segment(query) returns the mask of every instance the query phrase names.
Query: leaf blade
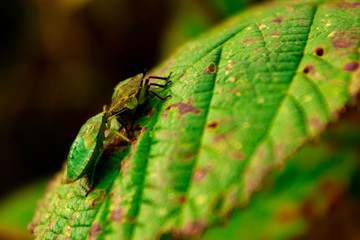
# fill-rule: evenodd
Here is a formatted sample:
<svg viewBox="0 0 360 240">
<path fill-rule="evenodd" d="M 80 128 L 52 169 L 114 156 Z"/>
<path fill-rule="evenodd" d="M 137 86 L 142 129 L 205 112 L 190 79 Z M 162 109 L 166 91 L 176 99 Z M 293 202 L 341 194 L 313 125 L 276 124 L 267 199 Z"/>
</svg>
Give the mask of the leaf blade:
<svg viewBox="0 0 360 240">
<path fill-rule="evenodd" d="M 173 83 L 164 93 L 170 92 L 173 98 L 165 103 L 152 98 L 146 106 L 143 113 L 135 123 L 139 130 L 137 140 L 131 147 L 110 150 L 110 155 L 104 157 L 99 167 L 99 182 L 89 200 L 81 199 L 77 204 L 85 204 L 92 222 L 83 224 L 84 229 L 74 235 L 86 234 L 91 239 L 112 239 L 116 238 L 133 239 L 156 238 L 167 232 L 184 237 L 200 235 L 207 226 L 215 223 L 225 216 L 237 206 L 247 204 L 252 194 L 260 185 L 267 173 L 280 166 L 300 147 L 323 131 L 328 122 L 335 120 L 341 108 L 351 101 L 351 97 L 359 91 L 359 78 L 355 64 L 359 62 L 359 31 L 351 29 L 360 24 L 358 5 L 334 1 L 320 1 L 316 4 L 293 0 L 293 5 L 289 6 L 282 2 L 271 2 L 243 13 L 188 44 L 157 68 L 158 75 L 166 75 L 173 71 L 172 79 Z M 34 221 L 44 215 L 46 219 L 38 223 L 35 232 L 38 236 L 68 236 L 67 227 L 75 227 L 60 218 L 55 230 L 50 222 L 56 214 L 66 216 L 70 219 L 78 210 L 64 211 L 68 208 L 73 208 L 71 198 L 79 199 L 83 195 L 80 190 L 85 183 L 66 184 L 60 180 L 46 198 L 63 210 L 57 213 L 47 202 L 43 205 Z M 100 190 L 106 191 L 104 199 L 92 208 L 94 199 L 99 199 Z M 317 55 L 317 47 L 324 47 L 326 53 L 321 56 Z M 324 21 L 325 17 L 331 20 L 330 24 Z M 70 194 L 70 199 L 66 200 L 67 190 Z"/>
</svg>

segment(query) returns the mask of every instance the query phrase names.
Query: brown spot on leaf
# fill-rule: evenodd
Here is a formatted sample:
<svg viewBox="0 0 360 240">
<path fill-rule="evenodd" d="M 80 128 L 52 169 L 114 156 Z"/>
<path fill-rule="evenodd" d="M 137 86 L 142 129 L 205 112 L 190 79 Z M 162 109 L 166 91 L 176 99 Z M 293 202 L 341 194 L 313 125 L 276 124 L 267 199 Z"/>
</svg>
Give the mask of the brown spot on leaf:
<svg viewBox="0 0 360 240">
<path fill-rule="evenodd" d="M 74 215 L 72 215 L 70 219 L 70 223 L 73 223 L 76 216 Z"/>
<path fill-rule="evenodd" d="M 187 103 L 183 103 L 181 102 L 169 105 L 165 110 L 169 110 L 173 107 L 177 107 L 178 108 L 178 112 L 182 115 L 189 113 L 199 114 L 203 111 L 202 110 L 197 108 L 191 104 L 190 99 L 189 99 Z"/>
<path fill-rule="evenodd" d="M 359 6 L 360 6 L 360 3 L 358 2 L 350 2 L 340 1 L 341 2 L 336 4 L 336 6 L 339 8 L 355 8 Z"/>
<path fill-rule="evenodd" d="M 208 74 L 208 73 L 212 74 L 216 73 L 216 67 L 215 63 L 211 63 L 204 71 L 204 73 Z"/>
<path fill-rule="evenodd" d="M 230 152 L 229 156 L 234 159 L 240 161 L 244 160 L 246 158 L 245 154 L 240 152 L 234 151 L 232 152 Z"/>
<path fill-rule="evenodd" d="M 231 82 L 235 82 L 236 80 L 236 78 L 234 77 L 230 77 L 229 80 Z"/>
<path fill-rule="evenodd" d="M 278 23 L 282 23 L 282 22 L 284 18 L 283 16 L 280 17 L 272 20 L 271 22 Z"/>
<path fill-rule="evenodd" d="M 141 131 L 141 133 L 144 132 L 148 131 L 149 127 L 144 127 Z"/>
<path fill-rule="evenodd" d="M 230 94 L 235 94 L 233 95 L 240 96 L 241 95 L 240 90 L 239 92 L 238 88 L 233 88 L 230 92 Z"/>
<path fill-rule="evenodd" d="M 145 113 L 146 116 L 152 115 L 152 114 L 154 111 L 154 109 L 152 108 L 150 108 L 146 110 Z"/>
<path fill-rule="evenodd" d="M 130 169 L 130 165 L 129 161 L 130 162 L 133 155 L 133 153 L 130 153 L 129 156 L 124 159 L 121 163 L 119 167 L 119 170 L 118 171 L 119 173 L 122 168 L 123 170 L 123 176 L 126 177 L 128 173 L 129 167 Z"/>
<path fill-rule="evenodd" d="M 260 148 L 259 146 L 258 152 L 257 150 L 256 156 L 261 159 L 263 158 L 266 152 L 266 150 L 265 146 L 261 146 Z"/>
<path fill-rule="evenodd" d="M 205 229 L 206 225 L 206 222 L 204 221 L 193 221 L 186 223 L 182 230 L 173 230 L 173 234 L 175 237 L 182 238 L 188 238 L 193 237 L 197 238 L 201 236 L 201 235 Z"/>
<path fill-rule="evenodd" d="M 300 213 L 303 218 L 307 221 L 311 223 L 315 221 L 318 215 L 315 203 L 314 204 L 314 200 L 308 199 L 307 199 L 301 204 L 300 209 Z"/>
<path fill-rule="evenodd" d="M 343 69 L 346 71 L 352 72 L 356 71 L 359 67 L 359 63 L 355 61 L 347 63 Z"/>
<path fill-rule="evenodd" d="M 226 139 L 226 136 L 223 134 L 219 134 L 217 135 L 212 139 L 212 143 L 217 143 L 222 140 Z"/>
<path fill-rule="evenodd" d="M 315 69 L 313 65 L 308 65 L 304 67 L 303 72 L 305 74 L 312 73 L 310 74 L 315 73 Z"/>
<path fill-rule="evenodd" d="M 322 123 L 319 118 L 315 117 L 314 117 L 310 119 L 309 122 L 310 126 L 314 127 L 316 129 L 321 130 L 325 128 L 326 124 Z"/>
<path fill-rule="evenodd" d="M 340 109 L 335 109 L 335 110 L 331 112 L 331 116 L 335 118 L 337 118 L 340 114 L 345 113 L 347 109 L 345 108 L 347 107 L 342 106 L 344 107 L 338 108 Z"/>
<path fill-rule="evenodd" d="M 179 78 L 180 81 L 185 75 L 185 73 L 183 73 Z"/>
<path fill-rule="evenodd" d="M 252 43 L 256 40 L 253 38 L 246 38 L 241 41 L 244 43 Z"/>
<path fill-rule="evenodd" d="M 184 204 L 185 203 L 187 199 L 185 195 L 181 195 L 183 196 L 179 196 L 178 199 L 179 203 Z"/>
<path fill-rule="evenodd" d="M 291 11 L 294 11 L 295 10 L 294 7 L 290 6 L 287 6 L 286 8 Z"/>
<path fill-rule="evenodd" d="M 194 158 L 194 154 L 186 154 L 188 155 L 184 155 L 182 158 L 184 161 L 188 161 Z"/>
<path fill-rule="evenodd" d="M 124 215 L 122 209 L 118 208 L 116 208 L 111 211 L 110 219 L 115 222 L 120 223 L 122 222 Z"/>
<path fill-rule="evenodd" d="M 137 126 L 136 124 L 136 128 L 135 131 L 139 131 L 139 135 L 136 137 L 139 138 L 140 137 L 142 133 L 147 131 L 149 128 L 150 127 L 142 127 L 142 126 L 138 124 Z"/>
<path fill-rule="evenodd" d="M 276 216 L 277 221 L 278 221 L 281 223 L 288 223 L 293 221 L 299 218 L 299 209 L 294 206 L 289 206 L 285 207 L 281 207 L 277 213 Z"/>
<path fill-rule="evenodd" d="M 126 220 L 126 222 L 131 223 L 135 223 L 136 221 L 136 217 L 134 216 L 128 216 Z"/>
<path fill-rule="evenodd" d="M 91 227 L 89 233 L 88 237 L 89 237 L 90 240 L 96 239 L 102 229 L 101 225 L 99 223 L 95 222 L 94 222 Z"/>
<path fill-rule="evenodd" d="M 283 152 L 285 147 L 283 144 L 276 144 L 274 147 L 274 151 L 276 155 L 276 156 L 280 156 Z"/>
<path fill-rule="evenodd" d="M 40 221 L 40 219 L 39 219 L 36 221 L 31 222 L 28 226 L 28 229 L 33 236 L 35 232 L 35 228 L 39 225 Z"/>
<path fill-rule="evenodd" d="M 208 169 L 206 168 L 197 168 L 194 173 L 193 180 L 196 183 L 200 182 L 206 175 L 208 171 Z"/>
<path fill-rule="evenodd" d="M 344 196 L 345 191 L 346 191 L 344 187 L 340 184 L 330 180 L 326 180 L 322 182 L 320 186 L 320 190 L 325 196 L 328 204 L 328 208 L 331 209 L 332 209 L 340 203 Z"/>
<path fill-rule="evenodd" d="M 215 121 L 211 121 L 207 124 L 207 128 L 209 129 L 213 129 L 212 130 L 217 128 L 219 125 L 219 121 L 213 120 Z"/>
<path fill-rule="evenodd" d="M 231 67 L 233 66 L 229 65 L 224 69 L 227 70 L 231 70 L 233 68 Z"/>
<path fill-rule="evenodd" d="M 333 46 L 336 48 L 347 48 L 352 46 L 356 43 L 353 41 L 352 41 L 344 39 L 337 39 L 333 41 Z"/>
<path fill-rule="evenodd" d="M 324 47 L 316 47 L 315 50 L 315 54 L 320 57 L 324 55 L 325 52 Z"/>
</svg>

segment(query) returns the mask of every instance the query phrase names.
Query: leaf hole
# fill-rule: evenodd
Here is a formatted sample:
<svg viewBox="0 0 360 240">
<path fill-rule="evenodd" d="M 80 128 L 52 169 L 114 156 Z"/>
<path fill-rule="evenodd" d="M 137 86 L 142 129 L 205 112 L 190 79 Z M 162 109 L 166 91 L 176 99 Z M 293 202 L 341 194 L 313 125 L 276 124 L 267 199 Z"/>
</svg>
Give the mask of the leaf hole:
<svg viewBox="0 0 360 240">
<path fill-rule="evenodd" d="M 315 71 L 314 66 L 310 65 L 306 65 L 308 66 L 305 66 L 302 72 L 305 74 L 312 73 L 316 72 Z"/>
<path fill-rule="evenodd" d="M 207 128 L 212 129 L 216 129 L 218 127 L 219 123 L 218 121 L 212 121 L 207 124 Z"/>
<path fill-rule="evenodd" d="M 320 57 L 324 55 L 325 51 L 323 47 L 317 47 L 315 50 L 316 55 Z"/>
<path fill-rule="evenodd" d="M 216 67 L 215 63 L 211 63 L 204 71 L 204 73 L 208 74 L 208 73 L 212 74 L 216 73 Z"/>
</svg>

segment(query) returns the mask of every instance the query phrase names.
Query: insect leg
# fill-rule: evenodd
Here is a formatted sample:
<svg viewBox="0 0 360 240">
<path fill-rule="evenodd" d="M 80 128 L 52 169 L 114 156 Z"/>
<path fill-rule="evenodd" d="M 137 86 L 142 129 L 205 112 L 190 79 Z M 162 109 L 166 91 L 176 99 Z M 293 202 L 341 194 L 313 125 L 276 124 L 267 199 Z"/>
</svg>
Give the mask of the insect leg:
<svg viewBox="0 0 360 240">
<path fill-rule="evenodd" d="M 171 77 L 172 73 L 172 71 L 167 77 L 163 77 L 153 76 L 149 76 L 148 79 L 152 78 L 153 79 L 167 80 Z"/>
<path fill-rule="evenodd" d="M 157 97 L 163 101 L 164 101 L 171 97 L 171 95 L 169 95 L 165 97 L 160 96 L 159 94 L 152 90 L 149 90 L 150 93 L 152 93 Z"/>
<path fill-rule="evenodd" d="M 129 143 L 131 142 L 131 140 L 123 135 L 116 131 L 110 131 L 112 132 L 120 137 Z"/>
<path fill-rule="evenodd" d="M 172 81 L 170 80 L 165 83 L 166 84 L 162 84 L 152 83 L 148 84 L 150 78 L 164 80 L 168 80 L 170 77 L 172 73 L 172 72 L 167 76 L 169 77 L 163 77 L 151 76 L 146 79 L 147 80 L 145 84 L 146 84 L 147 88 L 147 92 L 148 90 L 150 93 L 149 89 L 151 86 L 155 86 L 163 88 L 167 87 L 168 85 L 172 83 Z"/>
<path fill-rule="evenodd" d="M 136 91 L 136 94 L 138 97 L 142 89 L 145 77 L 147 70 L 145 67 L 143 74 L 143 75 L 140 81 L 139 80 L 139 84 Z"/>
<path fill-rule="evenodd" d="M 169 81 L 164 84 L 163 85 L 154 83 L 150 83 L 149 86 L 150 87 L 151 86 L 155 86 L 163 88 L 167 87 L 168 85 L 172 83 L 172 81 Z"/>
</svg>

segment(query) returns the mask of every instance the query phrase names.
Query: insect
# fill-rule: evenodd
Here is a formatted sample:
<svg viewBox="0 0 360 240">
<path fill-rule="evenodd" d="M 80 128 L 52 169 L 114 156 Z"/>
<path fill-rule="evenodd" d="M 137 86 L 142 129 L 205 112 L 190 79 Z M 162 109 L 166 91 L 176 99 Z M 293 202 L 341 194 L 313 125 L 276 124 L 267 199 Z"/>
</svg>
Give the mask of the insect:
<svg viewBox="0 0 360 240">
<path fill-rule="evenodd" d="M 71 146 L 67 160 L 67 182 L 73 182 L 87 174 L 91 174 L 91 181 L 89 186 L 89 190 L 86 194 L 86 196 L 92 191 L 94 182 L 94 175 L 96 167 L 103 153 L 103 148 L 108 140 L 105 136 L 105 130 L 109 130 L 129 142 L 132 142 L 130 140 L 118 132 L 123 127 L 124 127 L 128 136 L 130 135 L 124 121 L 128 120 L 136 110 L 137 107 L 145 102 L 146 97 L 151 93 L 163 100 L 165 100 L 171 96 L 162 97 L 157 93 L 150 89 L 151 86 L 156 86 L 164 88 L 172 82 L 167 80 L 170 78 L 171 74 L 167 77 L 149 77 L 145 79 L 145 70 L 142 76 L 139 74 L 132 78 L 127 79 L 118 84 L 115 88 L 110 109 L 107 111 L 105 106 L 102 112 L 88 119 L 80 129 L 78 134 Z M 164 85 L 152 83 L 148 83 L 150 78 L 165 80 L 167 81 Z M 118 121 L 121 125 L 119 127 Z"/>
<path fill-rule="evenodd" d="M 108 111 L 104 111 L 88 119 L 85 124 L 81 127 L 79 132 L 77 136 L 72 144 L 68 155 L 67 168 L 67 178 L 68 182 L 73 182 L 87 174 L 92 170 L 92 176 L 94 175 L 95 168 L 102 154 L 103 144 L 105 137 L 104 133 L 106 128 L 108 117 Z M 93 177 L 90 184 L 90 189 L 92 189 L 93 181 Z"/>
<path fill-rule="evenodd" d="M 163 101 L 167 100 L 171 95 L 164 97 L 161 96 L 156 92 L 150 88 L 153 86 L 163 88 L 167 87 L 170 83 L 172 83 L 169 79 L 172 73 L 171 73 L 166 77 L 149 76 L 148 78 L 145 78 L 146 74 L 146 69 L 143 73 L 127 79 L 119 83 L 115 88 L 112 98 L 112 102 L 109 111 L 111 115 L 118 115 L 117 119 L 121 125 L 121 126 L 125 128 L 127 134 L 129 137 L 129 132 L 125 124 L 125 121 L 130 118 L 135 112 L 138 106 L 144 103 L 148 95 L 151 93 Z M 165 84 L 150 83 L 150 79 L 157 79 L 166 81 Z"/>
</svg>

